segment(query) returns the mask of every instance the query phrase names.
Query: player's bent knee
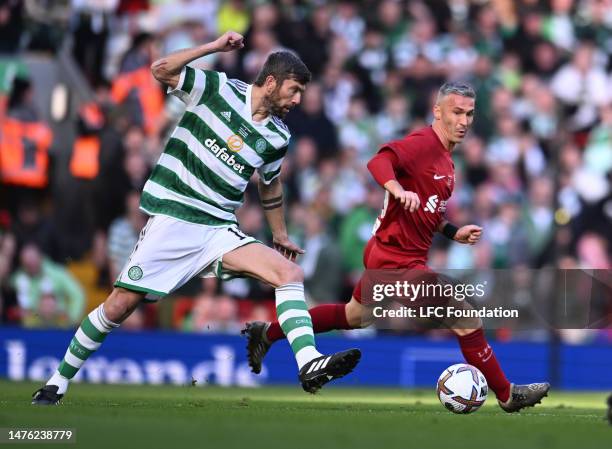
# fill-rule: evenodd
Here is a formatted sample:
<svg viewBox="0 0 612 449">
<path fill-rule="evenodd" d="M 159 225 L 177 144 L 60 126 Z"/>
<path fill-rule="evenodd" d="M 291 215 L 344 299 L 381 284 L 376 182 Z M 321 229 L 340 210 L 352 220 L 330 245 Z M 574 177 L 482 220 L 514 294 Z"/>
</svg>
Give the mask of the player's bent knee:
<svg viewBox="0 0 612 449">
<path fill-rule="evenodd" d="M 145 295 L 141 293 L 131 291 L 121 288 L 115 288 L 104 303 L 104 311 L 107 318 L 116 323 L 120 323 L 127 318 L 142 300 Z"/>
<path fill-rule="evenodd" d="M 298 265 L 292 262 L 287 261 L 281 268 L 277 275 L 278 280 L 277 281 L 278 285 L 275 287 L 292 283 L 304 283 L 304 273 L 302 268 Z"/>
</svg>

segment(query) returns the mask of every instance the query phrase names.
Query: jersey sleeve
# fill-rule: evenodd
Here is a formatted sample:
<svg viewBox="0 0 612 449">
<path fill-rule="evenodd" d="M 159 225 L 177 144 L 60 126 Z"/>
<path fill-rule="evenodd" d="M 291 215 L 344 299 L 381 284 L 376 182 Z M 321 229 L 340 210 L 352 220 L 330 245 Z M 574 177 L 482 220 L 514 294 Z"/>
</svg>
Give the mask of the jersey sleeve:
<svg viewBox="0 0 612 449">
<path fill-rule="evenodd" d="M 415 159 L 414 155 L 415 155 L 414 147 L 409 142 L 405 141 L 391 141 L 383 145 L 378 152 L 378 154 L 390 151 L 396 156 L 397 165 L 394 165 L 394 170 L 397 175 L 400 172 L 410 173 L 414 172 L 413 168 Z"/>
<path fill-rule="evenodd" d="M 264 184 L 268 185 L 276 178 L 280 175 L 281 167 L 285 156 L 287 151 L 287 147 L 285 146 L 279 150 L 279 157 L 275 160 L 267 163 L 261 166 L 257 169 L 259 174 L 260 178 Z"/>
<path fill-rule="evenodd" d="M 391 149 L 383 148 L 368 162 L 367 167 L 371 174 L 380 186 L 384 186 L 387 182 L 396 178 L 395 168 L 398 164 L 398 157 Z"/>
<path fill-rule="evenodd" d="M 167 93 L 175 96 L 184 102 L 187 106 L 196 105 L 199 103 L 205 103 L 211 96 L 212 92 L 218 92 L 220 84 L 226 80 L 226 76 L 222 73 L 185 66 L 181 71 L 179 81 L 175 88 L 168 87 Z"/>
</svg>

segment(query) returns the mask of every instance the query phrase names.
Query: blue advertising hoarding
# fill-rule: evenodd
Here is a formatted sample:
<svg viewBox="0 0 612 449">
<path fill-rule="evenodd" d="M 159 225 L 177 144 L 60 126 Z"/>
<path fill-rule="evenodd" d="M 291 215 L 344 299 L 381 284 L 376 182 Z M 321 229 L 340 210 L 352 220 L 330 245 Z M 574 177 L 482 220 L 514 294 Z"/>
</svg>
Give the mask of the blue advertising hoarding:
<svg viewBox="0 0 612 449">
<path fill-rule="evenodd" d="M 269 384 L 297 384 L 297 368 L 289 346 L 285 341 L 275 344 L 266 358 L 266 362 L 260 376 L 251 373 L 245 358 L 246 339 L 234 335 L 192 334 L 165 332 L 133 332 L 117 331 L 109 336 L 99 351 L 93 354 L 74 380 L 93 383 L 174 384 L 187 384 L 195 380 L 197 385 L 248 386 L 253 387 Z M 340 336 L 317 336 L 319 350 L 328 353 L 353 347 L 362 349 L 363 357 L 355 372 L 337 383 L 347 386 L 433 387 L 440 373 L 449 365 L 463 360 L 455 340 L 433 341 L 426 338 L 381 336 L 357 339 Z M 0 377 L 17 381 L 26 380 L 43 380 L 49 377 L 61 359 L 74 333 L 60 330 L 35 331 L 13 328 L 1 328 L 0 333 Z M 603 344 L 576 346 L 562 345 L 559 358 L 560 388 L 604 390 L 612 389 L 612 346 Z M 512 342 L 493 344 L 494 349 L 509 379 L 516 384 L 548 380 L 550 367 L 549 345 L 545 343 Z"/>
</svg>

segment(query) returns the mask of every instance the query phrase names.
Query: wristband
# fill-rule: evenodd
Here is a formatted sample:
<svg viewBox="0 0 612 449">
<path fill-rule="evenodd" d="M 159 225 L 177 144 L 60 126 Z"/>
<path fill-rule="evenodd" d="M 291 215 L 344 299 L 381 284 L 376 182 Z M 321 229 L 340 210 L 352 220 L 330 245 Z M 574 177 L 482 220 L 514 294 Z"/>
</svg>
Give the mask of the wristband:
<svg viewBox="0 0 612 449">
<path fill-rule="evenodd" d="M 441 233 L 451 240 L 454 240 L 454 238 L 459 228 L 449 222 L 444 226 Z"/>
</svg>

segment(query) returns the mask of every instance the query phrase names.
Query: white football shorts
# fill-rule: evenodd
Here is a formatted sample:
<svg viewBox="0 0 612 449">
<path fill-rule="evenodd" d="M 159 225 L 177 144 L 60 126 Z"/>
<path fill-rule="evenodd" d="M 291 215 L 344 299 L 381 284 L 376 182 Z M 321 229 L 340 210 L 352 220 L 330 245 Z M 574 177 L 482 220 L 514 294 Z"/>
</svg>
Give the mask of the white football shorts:
<svg viewBox="0 0 612 449">
<path fill-rule="evenodd" d="M 210 277 L 231 278 L 232 274 L 223 272 L 221 262 L 223 255 L 239 247 L 259 241 L 245 234 L 235 225 L 215 227 L 181 221 L 164 215 L 155 215 L 150 217 L 141 232 L 133 251 L 114 285 L 134 291 L 147 293 L 147 297 L 163 297 L 182 286 L 194 277 Z"/>
</svg>

